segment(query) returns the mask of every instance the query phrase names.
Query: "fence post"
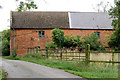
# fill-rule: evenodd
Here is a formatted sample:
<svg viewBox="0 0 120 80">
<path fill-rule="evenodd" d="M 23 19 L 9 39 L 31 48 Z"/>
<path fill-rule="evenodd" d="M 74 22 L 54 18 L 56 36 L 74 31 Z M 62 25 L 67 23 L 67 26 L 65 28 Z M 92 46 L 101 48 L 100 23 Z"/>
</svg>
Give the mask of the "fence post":
<svg viewBox="0 0 120 80">
<path fill-rule="evenodd" d="M 48 58 L 48 48 L 46 46 L 46 58 Z"/>
<path fill-rule="evenodd" d="M 112 52 L 112 64 L 114 67 L 114 49 Z"/>
<path fill-rule="evenodd" d="M 60 57 L 62 61 L 62 49 L 60 49 L 61 53 L 60 51 Z"/>
<path fill-rule="evenodd" d="M 85 60 L 87 64 L 88 63 L 90 62 L 90 44 L 87 44 L 85 48 L 85 52 L 86 58 Z"/>
<path fill-rule="evenodd" d="M 38 53 L 38 47 L 36 47 L 36 53 Z"/>
</svg>

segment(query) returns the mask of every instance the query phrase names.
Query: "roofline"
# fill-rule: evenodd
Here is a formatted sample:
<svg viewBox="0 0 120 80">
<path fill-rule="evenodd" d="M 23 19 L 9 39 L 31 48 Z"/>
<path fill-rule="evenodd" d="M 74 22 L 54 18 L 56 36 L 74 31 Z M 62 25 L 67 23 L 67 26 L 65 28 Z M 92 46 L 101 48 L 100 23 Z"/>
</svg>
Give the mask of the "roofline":
<svg viewBox="0 0 120 80">
<path fill-rule="evenodd" d="M 86 12 L 74 11 L 23 11 L 26 12 L 63 12 L 76 13 L 109 13 L 107 12 Z M 19 12 L 17 11 L 10 11 L 13 12 Z"/>
<path fill-rule="evenodd" d="M 58 29 L 69 29 L 72 30 L 73 29 L 80 30 L 78 29 L 83 30 L 115 30 L 113 29 L 93 29 L 87 28 L 89 29 L 79 28 L 55 28 Z M 14 29 L 56 29 L 54 28 L 15 28 Z M 13 26 L 12 28 L 10 29 L 13 29 Z"/>
</svg>

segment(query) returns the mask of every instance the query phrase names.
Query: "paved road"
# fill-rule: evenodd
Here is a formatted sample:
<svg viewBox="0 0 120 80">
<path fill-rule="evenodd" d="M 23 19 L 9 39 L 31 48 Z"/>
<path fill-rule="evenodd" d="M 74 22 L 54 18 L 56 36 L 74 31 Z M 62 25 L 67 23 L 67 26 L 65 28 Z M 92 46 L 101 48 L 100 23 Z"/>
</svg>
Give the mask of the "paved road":
<svg viewBox="0 0 120 80">
<path fill-rule="evenodd" d="M 68 73 L 63 70 L 54 68 L 52 68 L 41 65 L 29 62 L 22 61 L 16 60 L 9 60 L 0 58 L 0 64 L 2 67 L 8 74 L 7 78 L 81 78 L 81 77 Z"/>
</svg>

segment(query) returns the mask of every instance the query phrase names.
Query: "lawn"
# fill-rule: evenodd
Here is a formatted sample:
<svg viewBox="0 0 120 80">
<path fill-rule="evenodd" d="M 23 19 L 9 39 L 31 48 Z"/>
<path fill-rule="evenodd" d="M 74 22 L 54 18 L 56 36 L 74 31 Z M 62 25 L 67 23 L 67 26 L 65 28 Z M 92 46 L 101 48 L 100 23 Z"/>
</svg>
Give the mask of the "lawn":
<svg viewBox="0 0 120 80">
<path fill-rule="evenodd" d="M 64 69 L 64 70 L 73 74 L 87 78 L 118 78 L 118 69 L 116 65 L 112 66 L 111 64 L 101 63 L 96 63 L 86 64 L 83 62 L 78 61 L 70 62 L 62 61 L 58 60 L 46 59 L 39 59 L 31 57 L 23 57 L 21 58 L 15 58 L 13 59 L 21 60 L 35 63 L 51 67 L 55 68 Z M 12 59 L 14 58 L 12 58 L 8 56 L 3 58 Z"/>
</svg>

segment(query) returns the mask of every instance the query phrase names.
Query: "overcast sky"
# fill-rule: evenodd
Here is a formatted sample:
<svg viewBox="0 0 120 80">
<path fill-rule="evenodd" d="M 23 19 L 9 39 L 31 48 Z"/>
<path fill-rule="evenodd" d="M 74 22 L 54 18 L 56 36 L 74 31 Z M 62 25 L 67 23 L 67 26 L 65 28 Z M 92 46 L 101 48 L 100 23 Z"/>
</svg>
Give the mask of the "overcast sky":
<svg viewBox="0 0 120 80">
<path fill-rule="evenodd" d="M 37 11 L 70 11 L 75 12 L 73 11 L 78 12 L 96 12 L 98 11 L 92 8 L 96 7 L 96 4 L 100 3 L 102 1 L 105 3 L 108 1 L 113 7 L 114 1 L 114 0 L 33 0 L 37 3 L 38 7 Z M 0 31 L 7 29 L 9 29 L 10 23 L 10 11 L 15 11 L 17 7 L 16 5 L 19 4 L 14 1 L 16 0 L 0 0 L 0 5 L 4 8 L 0 9 Z"/>
</svg>

